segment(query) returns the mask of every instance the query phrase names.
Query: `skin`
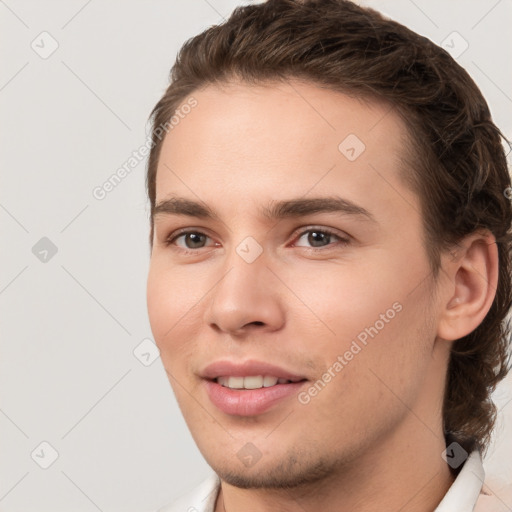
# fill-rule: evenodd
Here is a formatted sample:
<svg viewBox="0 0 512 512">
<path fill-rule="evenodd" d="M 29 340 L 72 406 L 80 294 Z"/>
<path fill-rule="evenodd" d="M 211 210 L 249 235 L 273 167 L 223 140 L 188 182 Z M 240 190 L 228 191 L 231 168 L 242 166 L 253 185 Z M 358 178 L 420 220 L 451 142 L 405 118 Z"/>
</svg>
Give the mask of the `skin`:
<svg viewBox="0 0 512 512">
<path fill-rule="evenodd" d="M 484 232 L 467 237 L 452 253 L 442 255 L 442 272 L 434 280 L 424 246 L 419 198 L 400 180 L 398 172 L 406 138 L 403 122 L 386 105 L 360 100 L 296 80 L 285 83 L 257 86 L 236 82 L 194 91 L 198 105 L 165 136 L 157 173 L 157 203 L 174 195 L 205 203 L 219 215 L 215 221 L 182 215 L 157 215 L 147 288 L 148 311 L 152 330 L 181 411 L 202 454 L 222 480 L 215 511 L 378 511 L 385 510 L 432 511 L 454 480 L 441 454 L 445 448 L 441 411 L 450 343 L 475 329 L 491 306 L 497 279 L 497 251 L 491 234 Z M 354 338 L 398 302 L 402 308 L 307 405 L 290 396 L 261 415 L 246 417 L 225 414 L 211 403 L 199 374 L 206 365 L 221 358 L 237 362 L 253 359 L 267 361 L 306 377 L 312 385 L 349 349 Z M 335 196 L 346 198 L 372 213 L 374 222 L 359 216 L 325 212 L 269 221 L 258 212 L 273 200 Z M 338 145 L 350 134 L 356 134 L 367 149 L 351 162 L 338 149 Z M 254 238 L 264 251 L 253 263 L 247 263 L 235 250 L 248 235 Z M 182 227 L 208 235 L 197 245 L 183 237 L 166 246 L 165 239 Z M 251 468 L 242 464 L 236 453 L 250 441 L 262 455 Z M 333 230 L 337 236 L 311 239 L 311 227 Z"/>
</svg>

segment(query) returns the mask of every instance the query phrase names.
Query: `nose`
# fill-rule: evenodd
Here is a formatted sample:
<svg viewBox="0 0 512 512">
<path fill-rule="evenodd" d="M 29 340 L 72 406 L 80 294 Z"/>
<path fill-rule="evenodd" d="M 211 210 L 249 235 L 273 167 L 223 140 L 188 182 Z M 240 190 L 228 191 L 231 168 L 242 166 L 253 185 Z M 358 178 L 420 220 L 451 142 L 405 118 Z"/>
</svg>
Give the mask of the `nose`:
<svg viewBox="0 0 512 512">
<path fill-rule="evenodd" d="M 230 260 L 230 265 L 224 276 L 214 287 L 209 295 L 209 301 L 205 313 L 205 323 L 218 332 L 228 333 L 235 336 L 242 336 L 246 333 L 275 331 L 283 326 L 285 319 L 285 313 L 282 300 L 279 294 L 279 281 L 267 266 L 264 257 L 260 256 L 255 262 L 248 263 L 237 255 Z"/>
</svg>

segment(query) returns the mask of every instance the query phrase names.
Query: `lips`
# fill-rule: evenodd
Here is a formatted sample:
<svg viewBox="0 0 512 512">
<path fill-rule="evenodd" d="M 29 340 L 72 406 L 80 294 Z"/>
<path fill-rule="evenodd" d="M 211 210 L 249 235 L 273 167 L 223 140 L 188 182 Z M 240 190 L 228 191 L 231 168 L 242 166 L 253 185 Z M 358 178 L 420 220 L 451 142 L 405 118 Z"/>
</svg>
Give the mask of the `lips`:
<svg viewBox="0 0 512 512">
<path fill-rule="evenodd" d="M 219 361 L 209 365 L 201 372 L 206 392 L 210 400 L 218 409 L 227 414 L 238 416 L 252 416 L 260 414 L 270 409 L 278 403 L 297 394 L 307 381 L 305 377 L 274 365 L 263 362 L 253 361 L 248 361 L 238 364 L 227 361 Z"/>
<path fill-rule="evenodd" d="M 265 362 L 253 361 L 248 361 L 238 364 L 228 361 L 217 361 L 209 365 L 201 372 L 201 376 L 206 379 L 212 380 L 226 376 L 234 377 L 267 376 L 277 377 L 279 379 L 284 379 L 295 382 L 306 379 L 304 375 L 295 374 L 282 368 Z"/>
</svg>

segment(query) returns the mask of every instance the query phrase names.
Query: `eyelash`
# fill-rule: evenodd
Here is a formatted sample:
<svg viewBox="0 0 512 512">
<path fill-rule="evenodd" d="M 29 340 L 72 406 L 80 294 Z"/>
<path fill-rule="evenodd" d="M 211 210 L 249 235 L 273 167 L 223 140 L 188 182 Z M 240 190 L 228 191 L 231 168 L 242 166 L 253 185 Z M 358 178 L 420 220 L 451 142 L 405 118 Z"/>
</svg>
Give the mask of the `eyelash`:
<svg viewBox="0 0 512 512">
<path fill-rule="evenodd" d="M 338 245 L 343 246 L 347 246 L 350 242 L 349 237 L 344 238 L 332 230 L 325 228 L 316 227 L 312 226 L 298 233 L 295 240 L 299 240 L 306 234 L 312 232 L 321 233 L 338 239 Z M 206 234 L 197 230 L 186 229 L 173 233 L 164 240 L 164 246 L 172 246 L 176 240 L 188 234 L 193 234 L 204 235 L 209 238 Z M 199 250 L 207 248 L 208 247 L 202 247 L 195 249 L 183 248 L 176 246 L 178 250 L 184 254 L 197 254 Z M 307 247 L 299 246 L 314 252 L 330 249 L 332 249 L 332 243 L 322 247 Z"/>
</svg>

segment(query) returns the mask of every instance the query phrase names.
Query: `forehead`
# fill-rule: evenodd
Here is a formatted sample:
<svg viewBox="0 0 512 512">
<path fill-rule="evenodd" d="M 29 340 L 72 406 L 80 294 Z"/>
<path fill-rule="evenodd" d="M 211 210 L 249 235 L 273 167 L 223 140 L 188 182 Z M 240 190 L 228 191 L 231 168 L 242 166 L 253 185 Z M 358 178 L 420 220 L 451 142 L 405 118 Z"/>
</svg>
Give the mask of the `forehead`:
<svg viewBox="0 0 512 512">
<path fill-rule="evenodd" d="M 249 201 L 277 196 L 301 196 L 314 188 L 316 192 L 332 191 L 333 187 L 349 196 L 358 195 L 365 189 L 368 200 L 377 195 L 381 198 L 391 191 L 382 188 L 400 186 L 397 180 L 406 137 L 404 123 L 389 105 L 372 100 L 363 100 L 310 83 L 296 80 L 282 83 L 267 83 L 263 85 L 250 85 L 240 82 L 218 85 L 210 85 L 196 91 L 183 101 L 182 105 L 192 96 L 197 103 L 166 135 L 161 151 L 157 174 L 156 203 L 172 192 L 191 197 L 199 193 L 216 197 L 218 202 L 219 196 L 244 197 Z"/>
</svg>

